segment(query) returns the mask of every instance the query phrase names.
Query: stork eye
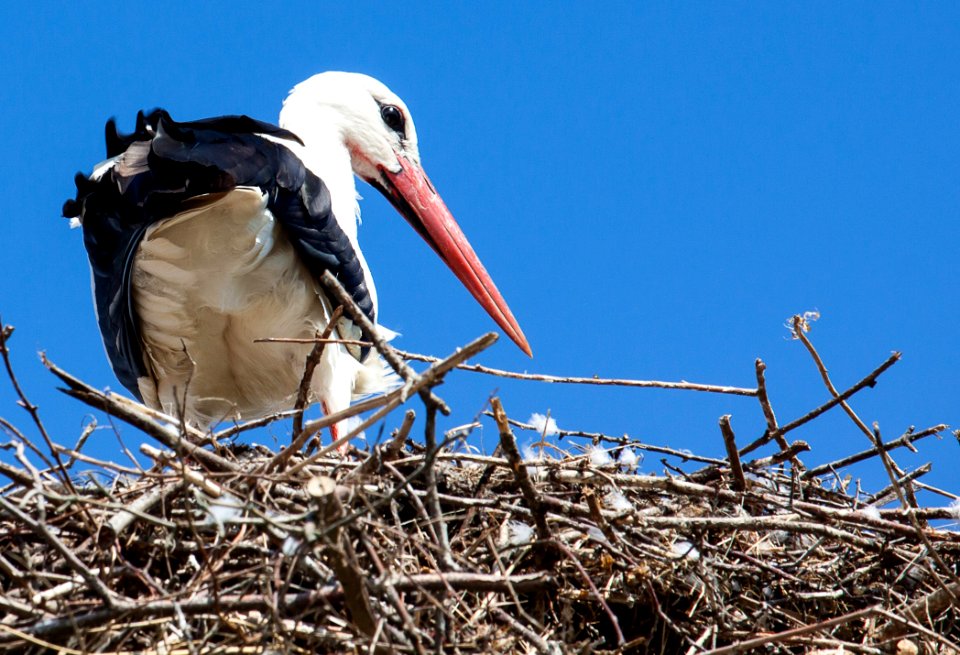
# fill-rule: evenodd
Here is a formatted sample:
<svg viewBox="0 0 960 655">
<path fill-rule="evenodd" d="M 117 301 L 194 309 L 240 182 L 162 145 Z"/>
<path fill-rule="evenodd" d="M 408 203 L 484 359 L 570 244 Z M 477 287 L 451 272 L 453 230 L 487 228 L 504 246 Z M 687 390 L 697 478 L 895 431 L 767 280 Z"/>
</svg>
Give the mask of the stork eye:
<svg viewBox="0 0 960 655">
<path fill-rule="evenodd" d="M 399 107 L 392 105 L 384 105 L 381 109 L 381 116 L 385 124 L 391 129 L 396 132 L 402 137 L 404 137 L 404 119 L 402 111 Z"/>
</svg>

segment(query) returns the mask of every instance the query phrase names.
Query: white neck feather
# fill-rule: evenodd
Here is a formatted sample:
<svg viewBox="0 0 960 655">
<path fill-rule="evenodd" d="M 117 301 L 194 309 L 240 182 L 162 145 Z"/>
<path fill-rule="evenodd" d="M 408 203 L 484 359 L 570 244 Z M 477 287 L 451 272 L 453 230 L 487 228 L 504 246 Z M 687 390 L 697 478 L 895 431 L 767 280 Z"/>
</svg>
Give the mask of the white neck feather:
<svg viewBox="0 0 960 655">
<path fill-rule="evenodd" d="M 293 132 L 305 143 L 304 147 L 288 143 L 309 169 L 322 180 L 330 192 L 334 214 L 341 227 L 352 239 L 356 238 L 359 213 L 358 196 L 349 152 L 344 142 L 343 134 L 336 121 L 329 120 L 327 116 L 317 116 L 322 112 L 313 107 L 308 117 L 297 105 L 286 104 L 280 114 L 280 126 Z"/>
<path fill-rule="evenodd" d="M 304 146 L 287 141 L 283 144 L 293 150 L 309 170 L 319 177 L 328 188 L 331 198 L 331 206 L 336 220 L 351 242 L 363 268 L 374 306 L 378 306 L 376 291 L 371 273 L 360 248 L 357 237 L 357 228 L 360 218 L 359 196 L 357 190 L 349 151 L 346 145 L 338 114 L 315 107 L 304 107 L 296 103 L 286 102 L 280 114 L 279 125 L 297 135 L 304 142 Z"/>
</svg>

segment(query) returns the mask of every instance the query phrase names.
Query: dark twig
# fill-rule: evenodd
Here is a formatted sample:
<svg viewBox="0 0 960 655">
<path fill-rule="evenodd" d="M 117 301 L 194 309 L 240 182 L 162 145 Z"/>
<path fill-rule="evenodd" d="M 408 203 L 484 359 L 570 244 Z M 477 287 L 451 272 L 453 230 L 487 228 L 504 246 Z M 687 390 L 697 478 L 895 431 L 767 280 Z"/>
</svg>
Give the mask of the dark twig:
<svg viewBox="0 0 960 655">
<path fill-rule="evenodd" d="M 731 415 L 725 415 L 720 418 L 719 423 L 725 446 L 728 455 L 728 459 L 733 477 L 733 487 L 735 491 L 743 491 L 747 488 L 743 470 L 736 446 L 735 436 L 730 423 Z"/>
<path fill-rule="evenodd" d="M 493 608 L 493 616 L 512 630 L 516 631 L 521 636 L 529 641 L 536 647 L 537 651 L 545 655 L 551 655 L 556 652 L 554 648 L 543 639 L 535 632 L 525 625 L 499 608 Z"/>
<path fill-rule="evenodd" d="M 852 464 L 872 458 L 878 454 L 876 446 L 867 449 L 828 463 L 816 466 L 804 472 L 803 477 L 814 477 L 832 471 L 838 470 Z M 931 435 L 936 435 L 949 428 L 944 424 L 940 424 L 917 432 L 909 430 L 898 438 L 884 443 L 883 448 L 888 451 L 901 447 L 910 447 L 914 442 Z"/>
<path fill-rule="evenodd" d="M 377 470 L 383 463 L 392 461 L 398 457 L 405 445 L 416 416 L 415 411 L 411 409 L 406 411 L 401 426 L 395 430 L 389 442 L 383 445 L 378 445 L 357 470 L 359 474 L 368 474 Z"/>
<path fill-rule="evenodd" d="M 499 429 L 500 445 L 509 463 L 515 479 L 534 518 L 539 538 L 544 541 L 551 541 L 552 535 L 546 520 L 546 512 L 533 485 L 518 449 L 515 437 L 510 429 L 507 417 L 499 398 L 495 397 L 490 400 L 495 420 Z"/>
<path fill-rule="evenodd" d="M 779 428 L 778 434 L 783 435 L 805 424 L 848 399 L 865 387 L 873 387 L 876 383 L 878 377 L 900 359 L 901 353 L 895 352 L 873 371 L 847 390 L 804 415 Z M 773 436 L 766 433 L 740 450 L 740 456 L 744 455 L 767 443 Z"/>
<path fill-rule="evenodd" d="M 325 271 L 320 280 L 327 290 L 331 292 L 339 303 L 344 306 L 355 323 L 359 326 L 393 370 L 410 385 L 415 384 L 419 377 L 417 373 L 406 364 L 396 351 L 380 335 L 376 327 L 364 313 L 340 283 L 329 271 Z M 429 395 L 424 401 L 435 405 L 444 415 L 450 415 L 450 410 L 446 403 L 436 396 L 427 388 L 421 388 L 419 393 Z"/>
<path fill-rule="evenodd" d="M 432 522 L 432 527 L 435 533 L 441 554 L 441 561 L 447 571 L 458 569 L 451 552 L 450 543 L 446 523 L 438 496 L 436 468 L 431 466 L 424 471 L 424 477 L 427 494 L 427 505 Z M 436 419 L 437 407 L 428 403 L 426 410 L 426 418 L 424 432 L 427 458 L 435 459 L 439 451 L 436 435 Z"/>
<path fill-rule="evenodd" d="M 44 424 L 39 415 L 38 407 L 30 401 L 20 385 L 11 363 L 8 342 L 14 331 L 13 326 L 3 324 L 2 317 L 0 317 L 0 353 L 9 379 L 19 400 L 19 404 L 27 411 L 49 450 L 55 464 L 55 470 L 59 473 L 60 481 L 69 489 L 72 494 L 76 495 L 77 491 Z M 89 528 L 93 528 L 93 522 L 84 509 L 84 515 Z"/>
<path fill-rule="evenodd" d="M 319 335 L 305 361 L 304 372 L 298 390 L 296 402 L 294 407 L 293 434 L 300 434 L 303 426 L 303 414 L 308 400 L 314 372 L 322 357 L 327 339 L 335 327 L 343 312 L 342 306 L 338 306 L 332 312 L 327 324 Z"/>
<path fill-rule="evenodd" d="M 487 348 L 497 341 L 498 335 L 494 333 L 487 333 L 463 347 L 444 360 L 426 370 L 407 386 L 402 387 L 386 395 L 375 399 L 382 408 L 348 433 L 342 436 L 324 448 L 290 468 L 287 473 L 293 473 L 315 462 L 354 437 L 361 431 L 374 424 L 405 402 L 408 394 L 429 388 L 441 382 L 444 376 L 458 364 Z M 346 411 L 308 423 L 304 429 L 304 433 L 313 432 L 342 419 Z M 350 408 L 350 416 L 357 414 L 356 409 L 362 402 Z M 296 437 L 294 443 L 300 438 Z"/>
<path fill-rule="evenodd" d="M 755 367 L 757 383 L 757 396 L 767 424 L 767 433 L 773 438 L 780 438 L 778 444 L 783 450 L 787 447 L 785 441 L 782 441 L 782 434 L 779 433 L 779 429 L 776 417 L 773 409 L 770 403 L 766 386 L 765 375 L 766 365 L 761 359 L 757 358 L 755 362 Z"/>
<path fill-rule="evenodd" d="M 869 618 L 877 613 L 877 608 L 871 607 L 852 612 L 813 624 L 800 627 L 739 642 L 732 645 L 706 651 L 701 655 L 730 655 L 744 652 L 768 645 L 789 642 L 791 639 L 855 621 Z"/>
</svg>

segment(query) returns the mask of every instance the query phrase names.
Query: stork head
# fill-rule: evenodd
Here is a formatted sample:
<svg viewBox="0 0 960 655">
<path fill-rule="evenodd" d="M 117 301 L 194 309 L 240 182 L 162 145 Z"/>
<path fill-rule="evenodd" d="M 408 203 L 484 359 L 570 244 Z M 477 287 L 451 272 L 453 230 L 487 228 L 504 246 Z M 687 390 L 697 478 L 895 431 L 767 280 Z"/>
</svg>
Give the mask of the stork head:
<svg viewBox="0 0 960 655">
<path fill-rule="evenodd" d="M 357 176 L 379 190 L 435 251 L 493 319 L 527 355 L 531 355 L 530 346 L 511 311 L 453 217 L 422 168 L 414 123 L 406 104 L 378 80 L 362 74 L 335 72 L 326 72 L 312 77 L 294 88 L 284 104 L 281 120 L 283 126 L 297 133 L 309 147 L 311 127 L 321 125 L 325 133 L 333 132 L 349 153 L 352 169 Z"/>
</svg>

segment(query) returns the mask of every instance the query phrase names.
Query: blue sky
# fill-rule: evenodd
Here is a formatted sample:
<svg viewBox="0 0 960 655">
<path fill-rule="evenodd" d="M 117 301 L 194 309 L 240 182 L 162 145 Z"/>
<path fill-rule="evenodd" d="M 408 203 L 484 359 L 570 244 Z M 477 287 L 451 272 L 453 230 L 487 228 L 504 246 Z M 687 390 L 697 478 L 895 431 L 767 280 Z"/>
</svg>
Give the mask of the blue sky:
<svg viewBox="0 0 960 655">
<path fill-rule="evenodd" d="M 505 339 L 480 359 L 489 365 L 544 373 L 677 380 L 752 386 L 754 358 L 767 361 L 770 396 L 783 423 L 824 402 L 827 394 L 800 343 L 790 341 L 782 322 L 793 313 L 816 309 L 824 315 L 811 332 L 839 388 L 849 386 L 898 349 L 904 359 L 852 403 L 867 422 L 878 421 L 886 438 L 943 421 L 960 427 L 957 246 L 960 241 L 960 127 L 960 9 L 953 4 L 795 3 L 575 4 L 463 3 L 283 3 L 104 3 L 25 4 L 0 14 L 0 69 L 4 216 L 0 316 L 17 327 L 14 359 L 23 383 L 58 439 L 73 442 L 87 410 L 56 392 L 54 380 L 37 364 L 37 350 L 97 386 L 119 388 L 107 365 L 95 324 L 81 236 L 58 217 L 62 201 L 73 193 L 72 175 L 103 158 L 102 125 L 112 115 L 128 130 L 138 109 L 163 106 L 181 120 L 237 112 L 273 122 L 288 88 L 317 71 L 355 70 L 378 77 L 406 100 L 416 119 L 426 169 L 510 303 L 535 351 L 530 361 Z M 715 456 L 723 452 L 716 418 L 729 412 L 741 444 L 761 433 L 764 419 L 755 400 L 674 391 L 579 388 L 507 382 L 463 372 L 438 390 L 456 409 L 447 426 L 470 421 L 496 388 L 516 419 L 549 409 L 563 428 L 631 435 L 648 442 Z M 401 348 L 441 355 L 494 326 L 449 272 L 373 189 L 364 188 L 362 244 L 377 280 L 383 323 L 403 333 Z M 808 464 L 819 463 L 865 447 L 867 441 L 837 410 L 791 436 L 812 443 Z M 905 467 L 935 460 L 931 482 L 960 492 L 956 441 L 924 441 L 919 456 L 899 456 Z M 0 415 L 24 427 L 28 423 L 6 383 L 1 383 Z M 99 456 L 119 457 L 115 440 L 105 433 L 88 447 Z M 877 463 L 856 470 L 876 487 L 886 483 Z M 488 427 L 481 438 L 492 449 L 496 433 Z M 644 470 L 663 468 L 648 457 Z M 284 442 L 286 424 L 272 433 Z"/>
</svg>

